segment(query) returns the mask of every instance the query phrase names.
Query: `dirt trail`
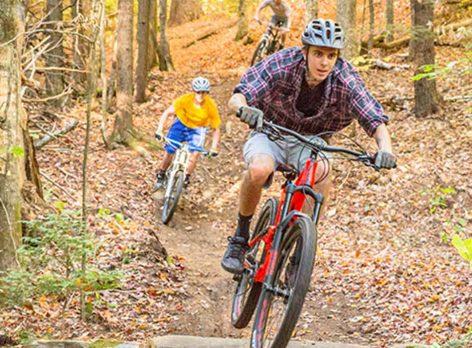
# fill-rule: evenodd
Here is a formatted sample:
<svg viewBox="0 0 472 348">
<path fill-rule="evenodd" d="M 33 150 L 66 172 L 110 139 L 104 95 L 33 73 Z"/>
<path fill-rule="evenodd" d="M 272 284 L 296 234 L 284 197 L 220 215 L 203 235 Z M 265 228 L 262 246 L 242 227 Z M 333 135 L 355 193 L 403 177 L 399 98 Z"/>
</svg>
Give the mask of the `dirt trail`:
<svg viewBox="0 0 472 348">
<path fill-rule="evenodd" d="M 230 274 L 223 271 L 220 265 L 220 261 L 226 246 L 226 237 L 233 233 L 239 189 L 239 180 L 243 170 L 240 160 L 242 148 L 246 132 L 245 126 L 230 119 L 234 117 L 227 109 L 226 105 L 237 79 L 230 79 L 223 81 L 214 87 L 212 94 L 222 110 L 223 118 L 229 126 L 223 136 L 220 156 L 214 161 L 200 161 L 196 175 L 197 181 L 186 195 L 169 226 L 159 225 L 161 232 L 159 237 L 168 252 L 183 258 L 183 263 L 187 270 L 188 296 L 184 303 L 184 313 L 171 329 L 177 333 L 202 336 L 235 337 L 249 337 L 251 324 L 244 330 L 237 330 L 230 325 L 231 302 L 234 285 Z M 348 337 L 354 330 L 345 324 L 346 318 L 353 314 L 344 304 L 345 300 L 339 295 L 329 309 L 323 308 L 316 303 L 317 298 L 312 296 L 312 301 L 306 301 L 305 312 L 317 313 L 316 322 L 317 326 L 316 335 L 306 335 L 312 331 L 307 328 L 313 324 L 312 314 L 301 319 L 299 334 L 303 338 L 363 343 L 367 342 L 359 337 L 353 339 Z M 277 195 L 277 185 L 273 185 L 272 191 L 266 192 L 262 201 L 269 195 Z M 218 201 L 218 192 L 226 198 L 224 202 Z M 202 195 L 204 199 L 200 200 L 197 195 Z"/>
<path fill-rule="evenodd" d="M 228 172 L 218 175 L 214 171 L 222 162 L 230 159 L 227 148 L 222 145 L 220 156 L 213 161 L 201 160 L 195 176 L 191 189 L 185 192 L 182 200 L 169 226 L 162 225 L 159 237 L 169 253 L 183 257 L 183 263 L 187 270 L 187 280 L 190 287 L 187 292 L 189 296 L 184 304 L 184 314 L 171 330 L 180 333 L 202 336 L 213 336 L 224 337 L 237 335 L 236 330 L 232 329 L 229 320 L 233 282 L 230 276 L 220 268 L 220 261 L 226 242 L 226 237 L 231 231 L 226 230 L 227 222 L 232 220 L 234 211 L 224 209 L 219 212 L 210 211 L 209 203 L 216 198 L 212 195 L 216 192 L 212 187 L 216 188 L 233 174 L 230 166 Z M 212 94 L 220 107 L 226 105 L 228 99 L 236 80 L 227 80 L 213 88 Z M 199 197 L 195 196 L 200 196 L 207 199 L 204 204 L 199 204 Z M 227 141 L 228 133 L 223 136 L 222 142 Z M 221 114 L 227 113 L 224 106 Z M 207 195 L 204 188 L 208 188 Z"/>
</svg>

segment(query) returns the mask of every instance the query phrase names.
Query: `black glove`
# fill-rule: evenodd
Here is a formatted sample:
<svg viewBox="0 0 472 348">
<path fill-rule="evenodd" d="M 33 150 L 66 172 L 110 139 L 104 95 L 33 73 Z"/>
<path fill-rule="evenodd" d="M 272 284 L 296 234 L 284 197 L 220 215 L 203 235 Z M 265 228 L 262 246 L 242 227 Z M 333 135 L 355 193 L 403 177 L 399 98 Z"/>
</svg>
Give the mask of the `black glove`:
<svg viewBox="0 0 472 348">
<path fill-rule="evenodd" d="M 244 122 L 249 125 L 250 128 L 253 129 L 259 130 L 262 128 L 263 118 L 263 112 L 260 110 L 254 107 L 247 106 L 244 106 L 240 107 L 237 113 L 237 117 L 238 117 Z"/>
<path fill-rule="evenodd" d="M 218 152 L 214 151 L 209 151 L 207 155 L 208 158 L 212 158 L 218 156 Z"/>
<path fill-rule="evenodd" d="M 379 150 L 381 151 L 378 151 L 375 157 L 375 166 L 379 168 L 382 168 L 391 169 L 396 167 L 396 159 L 394 155 L 392 153 L 385 151 Z"/>
<path fill-rule="evenodd" d="M 164 137 L 163 136 L 162 132 L 158 131 L 156 131 L 155 136 L 155 138 L 159 141 L 163 140 Z"/>
</svg>

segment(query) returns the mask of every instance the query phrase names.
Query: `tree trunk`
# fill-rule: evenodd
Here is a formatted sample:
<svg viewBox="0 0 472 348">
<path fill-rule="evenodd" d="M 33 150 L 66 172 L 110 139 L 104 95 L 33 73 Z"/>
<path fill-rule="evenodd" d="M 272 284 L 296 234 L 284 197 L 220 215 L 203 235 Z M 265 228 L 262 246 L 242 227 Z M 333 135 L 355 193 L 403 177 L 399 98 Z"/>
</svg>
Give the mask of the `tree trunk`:
<svg viewBox="0 0 472 348">
<path fill-rule="evenodd" d="M 386 34 L 385 41 L 388 43 L 394 40 L 394 0 L 386 0 L 386 19 L 387 23 L 386 28 Z"/>
<path fill-rule="evenodd" d="M 201 4 L 199 0 L 172 0 L 171 5 L 169 23 L 170 26 L 173 26 L 182 24 L 199 18 L 203 14 Z"/>
<path fill-rule="evenodd" d="M 360 42 L 356 28 L 356 0 L 338 0 L 337 3 L 337 15 L 336 13 L 337 22 L 341 25 L 344 30 L 346 34 L 345 47 L 343 51 L 344 56 L 349 59 L 354 57 L 358 55 L 360 47 Z"/>
<path fill-rule="evenodd" d="M 64 90 L 64 78 L 63 71 L 59 69 L 64 67 L 65 60 L 63 46 L 63 34 L 57 31 L 61 29 L 63 19 L 62 10 L 62 0 L 47 0 L 46 9 L 47 16 L 45 20 L 49 23 L 47 26 L 49 39 L 48 41 L 50 48 L 46 54 L 46 66 L 53 69 L 46 71 L 46 92 L 48 96 L 55 96 L 61 94 Z M 51 99 L 51 103 L 56 106 L 63 106 L 64 101 L 64 97 Z"/>
<path fill-rule="evenodd" d="M 28 186 L 36 186 L 36 193 L 41 194 L 39 180 L 37 164 L 34 157 L 34 152 L 27 128 L 27 116 L 21 104 L 20 89 L 21 85 L 20 70 L 21 45 L 23 44 L 24 26 L 24 9 L 17 0 L 1 0 L 0 5 L 0 139 L 0 272 L 18 265 L 18 261 L 16 251 L 21 241 L 22 233 L 22 211 L 24 207 L 22 195 L 28 193 Z"/>
<path fill-rule="evenodd" d="M 410 54 L 415 64 L 416 70 L 415 74 L 424 72 L 424 66 L 434 67 L 435 62 L 434 33 L 433 27 L 434 13 L 434 0 L 411 0 L 412 18 L 412 34 L 410 42 Z M 422 78 L 422 79 L 414 81 L 415 97 L 415 103 L 414 112 L 417 117 L 423 117 L 436 112 L 439 110 L 439 96 L 436 87 L 436 83 L 435 79 Z"/>
<path fill-rule="evenodd" d="M 149 20 L 150 22 L 149 34 L 148 65 L 148 72 L 157 65 L 157 59 L 156 48 L 154 44 L 154 41 L 151 35 L 156 35 L 158 31 L 158 25 L 157 4 L 157 0 L 150 0 L 150 16 Z"/>
<path fill-rule="evenodd" d="M 369 54 L 370 54 L 373 47 L 374 35 L 375 14 L 374 2 L 373 0 L 369 0 L 369 29 L 368 46 L 368 50 Z"/>
<path fill-rule="evenodd" d="M 160 10 L 159 8 L 160 30 L 160 51 L 161 55 L 159 59 L 159 65 L 161 71 L 165 71 L 174 70 L 173 64 L 170 51 L 169 45 L 166 37 L 167 13 L 167 0 L 159 0 L 159 4 Z"/>
<path fill-rule="evenodd" d="M 139 0 L 139 7 L 137 27 L 138 54 L 136 70 L 136 89 L 135 102 L 141 103 L 145 101 L 145 95 L 147 85 L 148 65 L 149 33 L 150 5 L 150 0 Z"/>
<path fill-rule="evenodd" d="M 238 29 L 236 35 L 235 40 L 238 41 L 244 38 L 248 33 L 248 28 L 247 7 L 247 0 L 239 0 L 238 15 L 239 15 L 238 24 Z"/>
<path fill-rule="evenodd" d="M 78 27 L 78 34 L 74 38 L 73 68 L 79 70 L 86 71 L 86 63 L 89 52 L 90 46 L 86 39 L 82 36 L 87 36 L 85 29 L 84 23 L 91 13 L 91 5 L 90 0 L 76 0 L 75 4 L 72 8 L 72 15 Z M 73 72 L 74 82 L 80 85 L 84 85 L 87 80 L 87 76 L 86 72 Z"/>
<path fill-rule="evenodd" d="M 115 142 L 120 143 L 128 144 L 132 137 L 133 127 L 133 121 L 132 117 L 133 107 L 133 0 L 118 0 L 117 45 L 117 54 L 116 58 L 117 66 L 117 75 L 116 98 L 117 109 L 111 143 Z"/>
<path fill-rule="evenodd" d="M 305 0 L 306 6 L 305 21 L 307 25 L 312 19 L 313 19 L 318 17 L 318 0 Z"/>
</svg>

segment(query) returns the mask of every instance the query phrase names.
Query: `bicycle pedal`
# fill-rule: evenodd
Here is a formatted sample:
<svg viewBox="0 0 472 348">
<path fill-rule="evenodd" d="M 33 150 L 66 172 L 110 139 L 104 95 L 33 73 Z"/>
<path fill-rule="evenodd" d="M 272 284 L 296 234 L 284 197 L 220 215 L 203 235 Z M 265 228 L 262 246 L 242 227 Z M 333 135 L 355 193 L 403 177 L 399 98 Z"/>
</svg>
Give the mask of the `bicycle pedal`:
<svg viewBox="0 0 472 348">
<path fill-rule="evenodd" d="M 232 279 L 235 281 L 239 282 L 241 280 L 242 276 L 241 274 L 235 274 Z"/>
</svg>

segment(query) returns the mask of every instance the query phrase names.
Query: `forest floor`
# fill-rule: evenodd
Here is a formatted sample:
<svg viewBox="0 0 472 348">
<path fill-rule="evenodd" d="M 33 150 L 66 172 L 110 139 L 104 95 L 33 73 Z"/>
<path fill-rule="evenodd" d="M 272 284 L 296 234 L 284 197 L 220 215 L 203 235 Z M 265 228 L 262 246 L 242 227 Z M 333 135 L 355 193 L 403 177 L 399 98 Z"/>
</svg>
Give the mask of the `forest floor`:
<svg viewBox="0 0 472 348">
<path fill-rule="evenodd" d="M 440 113 L 424 119 L 416 119 L 412 113 L 412 69 L 386 70 L 361 68 L 361 73 L 373 95 L 380 99 L 391 119 L 389 126 L 400 163 L 396 170 L 378 173 L 347 161 L 336 161 L 333 170 L 336 185 L 326 211 L 327 218 L 320 222 L 318 251 L 312 282 L 295 334 L 296 339 L 331 341 L 388 346 L 398 342 L 441 342 L 460 337 L 472 326 L 472 271 L 448 241 L 453 233 L 472 237 L 472 118 L 470 101 L 445 101 Z M 218 18 L 185 25 L 169 32 L 177 73 L 154 72 L 150 78 L 148 102 L 135 106 L 135 125 L 141 132 L 152 135 L 161 113 L 176 97 L 189 90 L 191 79 L 199 73 L 209 77 L 213 85 L 212 96 L 217 100 L 223 119 L 222 145 L 219 157 L 202 161 L 170 225 L 166 227 L 159 222 L 159 200 L 150 193 L 162 152 L 144 156 L 124 147 L 108 152 L 101 141 L 99 127 L 101 118 L 98 106 L 94 108 L 91 151 L 89 162 L 89 204 L 92 209 L 106 208 L 124 215 L 125 221 L 118 225 L 90 216 L 90 226 L 103 244 L 99 265 L 116 267 L 124 272 L 121 290 L 102 293 L 89 322 L 80 321 L 78 297 L 72 298 L 66 312 L 56 298 L 44 298 L 27 306 L 11 308 L 0 313 L 1 331 L 15 338 L 26 336 L 37 337 L 94 339 L 102 338 L 135 341 L 168 333 L 226 337 L 249 337 L 249 329 L 238 331 L 229 325 L 233 280 L 219 265 L 229 235 L 234 232 L 240 180 L 244 168 L 241 151 L 248 130 L 229 111 L 226 105 L 233 89 L 250 58 L 254 44 L 247 46 L 232 41 L 235 32 L 234 21 Z M 43 181 L 49 202 L 60 199 L 75 208 L 80 200 L 80 175 L 85 128 L 83 107 L 67 112 L 80 121 L 80 126 L 68 135 L 49 144 L 37 153 L 41 171 L 55 182 Z M 460 75 L 460 63 L 454 72 L 440 78 L 438 85 L 441 95 L 447 98 L 472 95 L 470 75 Z M 440 47 L 437 52 L 439 64 L 463 58 L 464 52 L 456 48 Z M 358 126 L 342 132 L 374 151 L 373 143 Z M 386 58 L 393 64 L 405 64 L 403 51 Z M 279 175 L 272 188 L 264 193 L 263 199 L 276 194 L 280 179 Z M 349 146 L 348 140 L 336 136 L 334 143 Z M 191 42 L 216 30 L 208 39 Z M 178 36 L 183 32 L 192 32 L 192 37 Z"/>
</svg>

